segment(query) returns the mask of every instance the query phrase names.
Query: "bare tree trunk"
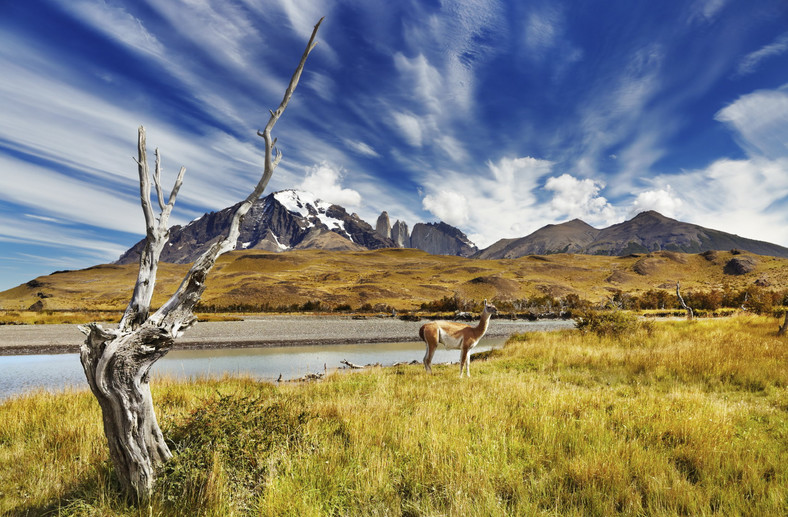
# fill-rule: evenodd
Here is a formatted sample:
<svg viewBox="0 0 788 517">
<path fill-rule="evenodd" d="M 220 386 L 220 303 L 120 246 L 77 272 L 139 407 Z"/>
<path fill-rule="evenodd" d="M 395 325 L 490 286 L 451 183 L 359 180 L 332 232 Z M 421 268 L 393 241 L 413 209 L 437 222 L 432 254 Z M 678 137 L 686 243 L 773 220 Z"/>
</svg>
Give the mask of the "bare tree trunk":
<svg viewBox="0 0 788 517">
<path fill-rule="evenodd" d="M 676 293 L 680 303 L 682 307 L 686 310 L 687 314 L 687 319 L 692 320 L 694 315 L 692 308 L 687 305 L 684 300 L 680 293 L 680 282 L 677 281 L 676 289 Z"/>
<path fill-rule="evenodd" d="M 100 325 L 91 324 L 81 328 L 87 333 L 86 344 L 81 347 L 81 361 L 89 384 L 101 407 L 105 434 L 116 473 L 124 489 L 139 499 L 147 499 L 155 481 L 155 469 L 172 456 L 158 425 L 153 406 L 149 383 L 149 371 L 153 363 L 169 351 L 175 339 L 165 331 L 146 324 L 133 333 L 120 333 L 116 331 L 103 329 Z"/>
<path fill-rule="evenodd" d="M 151 202 L 150 172 L 147 163 L 144 127 L 139 128 L 138 151 L 141 203 L 146 223 L 146 244 L 141 254 L 139 272 L 133 295 L 117 329 L 106 329 L 96 323 L 78 327 L 87 336 L 80 350 L 80 359 L 89 385 L 100 405 L 111 458 L 119 480 L 124 489 L 138 500 L 148 500 L 155 480 L 156 468 L 172 456 L 157 422 L 149 384 L 149 372 L 154 363 L 169 352 L 175 340 L 196 321 L 193 311 L 205 288 L 205 279 L 220 255 L 235 248 L 243 217 L 263 192 L 282 155 L 274 146 L 277 140 L 271 138 L 271 131 L 286 107 L 299 81 L 306 59 L 315 46 L 315 38 L 322 19 L 314 27 L 312 35 L 278 109 L 272 112 L 264 130 L 258 133 L 265 141 L 265 162 L 261 178 L 249 196 L 236 208 L 227 237 L 215 244 L 196 260 L 175 293 L 151 316 L 150 307 L 160 254 L 169 237 L 168 220 L 186 170 L 181 168 L 169 199 L 165 205 L 160 179 L 160 155 L 156 149 L 156 164 L 153 176 L 160 212 L 158 217 L 154 217 Z"/>
<path fill-rule="evenodd" d="M 777 331 L 777 336 L 781 336 L 785 335 L 788 330 L 788 310 L 786 310 L 783 325 L 780 326 L 778 332 Z"/>
</svg>

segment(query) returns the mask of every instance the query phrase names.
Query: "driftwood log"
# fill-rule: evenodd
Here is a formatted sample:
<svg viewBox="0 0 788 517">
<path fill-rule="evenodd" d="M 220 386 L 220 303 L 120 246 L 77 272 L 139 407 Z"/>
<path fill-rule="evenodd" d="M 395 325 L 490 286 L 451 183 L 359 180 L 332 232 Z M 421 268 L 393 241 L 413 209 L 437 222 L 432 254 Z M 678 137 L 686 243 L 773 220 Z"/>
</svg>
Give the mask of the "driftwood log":
<svg viewBox="0 0 788 517">
<path fill-rule="evenodd" d="M 287 106 L 301 76 L 307 57 L 316 45 L 315 38 L 322 19 L 317 24 L 278 108 L 270 113 L 270 117 L 264 129 L 258 132 L 265 142 L 264 166 L 260 180 L 246 199 L 236 209 L 227 235 L 217 242 L 195 261 L 175 293 L 152 315 L 150 307 L 160 254 L 169 237 L 168 220 L 183 180 L 185 169 L 181 168 L 166 204 L 161 185 L 161 159 L 157 149 L 155 168 L 152 176 L 160 213 L 155 218 L 151 200 L 151 179 L 147 158 L 144 127 L 138 129 L 138 165 L 141 203 L 146 225 L 146 244 L 141 254 L 139 272 L 132 297 L 117 329 L 105 329 L 96 322 L 79 327 L 86 337 L 80 351 L 80 358 L 88 383 L 102 410 L 104 429 L 115 470 L 122 487 L 137 500 L 149 499 L 155 478 L 155 468 L 172 457 L 157 422 L 149 384 L 149 373 L 153 364 L 170 350 L 176 338 L 196 322 L 193 311 L 205 288 L 205 280 L 220 255 L 235 248 L 242 220 L 252 205 L 262 194 L 281 158 L 270 132 Z"/>
</svg>

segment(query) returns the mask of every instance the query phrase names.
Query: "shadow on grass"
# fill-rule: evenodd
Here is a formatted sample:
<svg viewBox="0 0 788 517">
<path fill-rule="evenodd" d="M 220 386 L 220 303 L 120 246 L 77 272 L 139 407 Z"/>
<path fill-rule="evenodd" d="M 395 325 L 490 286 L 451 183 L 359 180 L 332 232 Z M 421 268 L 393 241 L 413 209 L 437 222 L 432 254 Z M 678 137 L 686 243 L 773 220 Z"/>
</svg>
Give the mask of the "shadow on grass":
<svg viewBox="0 0 788 517">
<path fill-rule="evenodd" d="M 4 515 L 10 517 L 34 517 L 76 515 L 102 515 L 111 509 L 113 513 L 125 513 L 132 514 L 137 511 L 147 514 L 147 510 L 139 509 L 133 505 L 130 499 L 126 498 L 116 477 L 112 465 L 107 461 L 97 466 L 92 474 L 65 490 L 63 494 L 55 496 L 49 501 L 38 505 L 22 504 L 8 511 Z"/>
</svg>

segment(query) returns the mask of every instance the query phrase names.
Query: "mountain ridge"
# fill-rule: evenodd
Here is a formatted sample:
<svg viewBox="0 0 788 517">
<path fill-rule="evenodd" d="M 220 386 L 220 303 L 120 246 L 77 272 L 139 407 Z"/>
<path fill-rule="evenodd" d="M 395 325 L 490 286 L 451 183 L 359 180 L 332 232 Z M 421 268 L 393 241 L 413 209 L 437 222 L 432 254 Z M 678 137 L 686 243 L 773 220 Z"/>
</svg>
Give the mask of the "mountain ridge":
<svg viewBox="0 0 788 517">
<path fill-rule="evenodd" d="M 502 239 L 475 254 L 473 258 L 492 259 L 511 259 L 529 255 L 547 255 L 561 253 L 573 253 L 595 255 L 623 256 L 635 253 L 646 253 L 658 251 L 670 251 L 688 253 L 742 249 L 756 254 L 788 258 L 788 248 L 772 243 L 747 238 L 666 217 L 658 212 L 649 210 L 637 214 L 629 220 L 600 229 L 595 228 L 578 219 L 558 224 L 547 225 L 523 237 L 511 239 Z"/>
</svg>

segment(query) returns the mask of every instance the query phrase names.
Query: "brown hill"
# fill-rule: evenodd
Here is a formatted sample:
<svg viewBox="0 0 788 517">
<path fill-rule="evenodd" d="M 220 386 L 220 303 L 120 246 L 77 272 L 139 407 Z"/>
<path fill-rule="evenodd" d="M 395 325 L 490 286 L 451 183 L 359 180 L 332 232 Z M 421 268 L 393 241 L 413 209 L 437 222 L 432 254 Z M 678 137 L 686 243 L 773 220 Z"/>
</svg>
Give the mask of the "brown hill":
<svg viewBox="0 0 788 517">
<path fill-rule="evenodd" d="M 630 220 L 599 230 L 577 219 L 566 223 L 546 226 L 527 236 L 517 239 L 504 239 L 477 253 L 474 257 L 491 259 L 514 258 L 534 254 L 577 253 L 619 256 L 665 250 L 687 253 L 699 253 L 711 250 L 724 250 L 741 249 L 755 254 L 788 258 L 788 248 L 767 242 L 750 239 L 669 218 L 654 211 L 647 211 L 638 214 Z"/>
<path fill-rule="evenodd" d="M 478 253 L 473 257 L 484 259 L 516 258 L 527 255 L 536 255 L 559 253 L 580 253 L 595 240 L 600 231 L 581 220 L 576 219 L 564 223 L 546 226 L 525 237 L 517 239 L 503 239 Z"/>
<path fill-rule="evenodd" d="M 546 294 L 557 297 L 573 294 L 595 302 L 606 300 L 616 291 L 636 293 L 652 289 L 674 290 L 676 281 L 681 281 L 682 290 L 705 290 L 727 287 L 738 290 L 756 284 L 784 290 L 788 284 L 788 259 L 721 252 L 694 254 L 663 252 L 621 257 L 563 254 L 521 257 L 517 259 L 481 260 L 442 255 L 431 255 L 415 249 L 390 248 L 372 251 L 293 250 L 287 253 L 274 253 L 255 250 L 236 251 L 220 258 L 208 279 L 203 302 L 221 309 L 268 306 L 275 307 L 319 301 L 323 307 L 375 305 L 387 305 L 402 310 L 416 309 L 423 303 L 454 296 L 477 301 L 484 299 L 515 300 Z M 0 294 L 0 310 L 24 310 L 34 306 L 41 310 L 81 309 L 122 311 L 129 300 L 136 279 L 137 265 L 99 265 L 85 270 L 62 272 L 37 278 Z M 154 305 L 161 304 L 177 287 L 189 265 L 161 263 Z M 735 257 L 739 264 L 746 257 L 748 267 L 726 272 L 726 267 Z"/>
</svg>

